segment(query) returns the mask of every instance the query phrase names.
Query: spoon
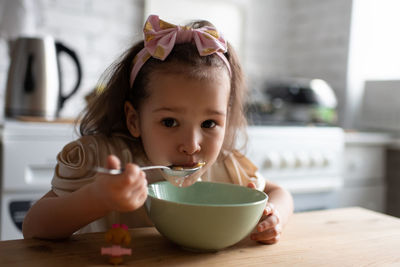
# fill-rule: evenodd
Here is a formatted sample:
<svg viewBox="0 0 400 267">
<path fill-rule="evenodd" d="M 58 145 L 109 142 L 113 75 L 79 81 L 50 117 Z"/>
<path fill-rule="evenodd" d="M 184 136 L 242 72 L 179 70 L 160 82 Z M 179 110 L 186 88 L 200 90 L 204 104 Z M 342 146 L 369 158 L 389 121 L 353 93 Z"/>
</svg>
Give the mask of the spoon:
<svg viewBox="0 0 400 267">
<path fill-rule="evenodd" d="M 144 171 L 154 169 L 162 169 L 162 171 L 166 174 L 170 176 L 177 177 L 185 177 L 190 175 L 202 168 L 205 163 L 201 163 L 192 168 L 180 168 L 169 166 L 149 166 L 141 167 L 140 169 Z M 99 166 L 94 169 L 96 172 L 110 174 L 115 175 L 120 174 L 124 171 L 123 167 L 122 169 L 111 169 L 100 167 Z"/>
</svg>

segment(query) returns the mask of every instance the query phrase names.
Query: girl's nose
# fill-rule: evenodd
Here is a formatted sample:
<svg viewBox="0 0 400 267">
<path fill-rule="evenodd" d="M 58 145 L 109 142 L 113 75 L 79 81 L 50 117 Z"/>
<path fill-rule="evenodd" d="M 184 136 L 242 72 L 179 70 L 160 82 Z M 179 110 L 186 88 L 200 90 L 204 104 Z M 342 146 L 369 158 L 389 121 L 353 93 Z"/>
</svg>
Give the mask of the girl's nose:
<svg viewBox="0 0 400 267">
<path fill-rule="evenodd" d="M 192 131 L 191 133 L 187 133 L 183 136 L 182 140 L 183 140 L 178 147 L 178 151 L 182 153 L 184 153 L 188 155 L 192 155 L 201 150 L 200 142 L 200 138 L 196 132 Z"/>
</svg>

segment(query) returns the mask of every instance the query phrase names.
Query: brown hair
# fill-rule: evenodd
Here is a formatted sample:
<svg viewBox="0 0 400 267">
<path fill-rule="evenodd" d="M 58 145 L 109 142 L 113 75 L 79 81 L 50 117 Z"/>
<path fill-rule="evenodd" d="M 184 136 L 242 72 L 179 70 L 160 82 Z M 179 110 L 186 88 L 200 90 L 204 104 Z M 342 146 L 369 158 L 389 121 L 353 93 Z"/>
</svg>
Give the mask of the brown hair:
<svg viewBox="0 0 400 267">
<path fill-rule="evenodd" d="M 124 53 L 118 62 L 114 64 L 107 70 L 103 80 L 104 90 L 99 94 L 89 103 L 82 116 L 80 127 L 80 135 L 102 134 L 109 136 L 113 133 L 122 133 L 130 135 L 126 125 L 126 119 L 124 111 L 124 105 L 125 101 L 130 101 L 135 109 L 138 109 L 143 100 L 149 95 L 146 89 L 153 75 L 157 75 L 158 72 L 166 72 L 181 73 L 190 77 L 203 78 L 207 75 L 207 69 L 215 68 L 228 70 L 222 59 L 215 54 L 207 56 L 200 56 L 195 45 L 191 43 L 178 44 L 174 46 L 172 51 L 164 61 L 153 58 L 148 59 L 139 72 L 131 89 L 129 79 L 134 57 L 145 46 L 142 40 Z M 228 49 L 225 55 L 229 62 L 231 70 L 231 87 L 226 132 L 222 150 L 229 152 L 233 150 L 235 146 L 238 134 L 245 136 L 246 119 L 243 111 L 244 100 L 247 90 L 242 69 L 237 56 L 232 46 L 228 43 Z M 196 28 L 211 24 L 205 21 L 197 21 L 188 26 Z"/>
</svg>

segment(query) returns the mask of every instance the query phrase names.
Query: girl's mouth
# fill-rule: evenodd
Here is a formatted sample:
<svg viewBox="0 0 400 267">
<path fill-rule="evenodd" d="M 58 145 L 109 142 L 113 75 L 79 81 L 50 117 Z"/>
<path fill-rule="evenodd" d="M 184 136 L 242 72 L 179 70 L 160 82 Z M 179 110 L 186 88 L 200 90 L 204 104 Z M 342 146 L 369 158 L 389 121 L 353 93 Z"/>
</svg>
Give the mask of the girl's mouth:
<svg viewBox="0 0 400 267">
<path fill-rule="evenodd" d="M 201 167 L 205 165 L 205 162 L 201 161 L 199 162 L 191 162 L 176 164 L 171 165 L 172 168 L 175 169 L 179 169 L 192 168 Z"/>
</svg>

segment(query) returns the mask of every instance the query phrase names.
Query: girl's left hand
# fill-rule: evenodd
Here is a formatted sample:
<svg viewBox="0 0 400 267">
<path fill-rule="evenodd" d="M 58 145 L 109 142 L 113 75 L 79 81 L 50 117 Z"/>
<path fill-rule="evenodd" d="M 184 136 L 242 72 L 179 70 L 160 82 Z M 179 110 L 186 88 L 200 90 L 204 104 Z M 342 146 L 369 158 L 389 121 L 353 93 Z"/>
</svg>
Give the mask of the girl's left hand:
<svg viewBox="0 0 400 267">
<path fill-rule="evenodd" d="M 281 232 L 282 230 L 282 226 L 279 211 L 274 207 L 273 203 L 267 203 L 260 221 L 256 227 L 256 231 L 251 234 L 250 237 L 251 239 L 262 243 L 269 244 L 273 244 L 279 241 Z M 251 183 L 247 186 L 255 189 L 255 184 Z"/>
<path fill-rule="evenodd" d="M 269 244 L 273 244 L 279 241 L 282 228 L 280 217 L 279 213 L 272 203 L 267 203 L 266 207 L 264 210 L 263 215 L 260 221 L 256 227 L 256 232 L 253 232 L 250 236 L 251 239 L 262 243 Z"/>
</svg>

